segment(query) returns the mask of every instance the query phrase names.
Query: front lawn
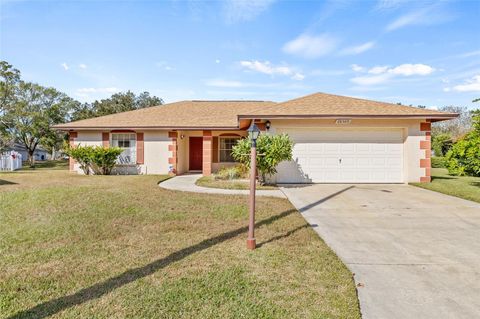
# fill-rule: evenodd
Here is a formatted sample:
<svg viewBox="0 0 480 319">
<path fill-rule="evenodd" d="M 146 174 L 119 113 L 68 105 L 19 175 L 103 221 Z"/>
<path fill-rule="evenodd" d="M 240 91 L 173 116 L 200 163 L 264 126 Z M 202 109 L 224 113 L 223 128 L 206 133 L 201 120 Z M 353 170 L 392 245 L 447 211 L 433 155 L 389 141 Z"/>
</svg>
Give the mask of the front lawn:
<svg viewBox="0 0 480 319">
<path fill-rule="evenodd" d="M 160 189 L 156 184 L 167 176 L 81 176 L 64 171 L 44 168 L 0 174 L 0 318 L 44 318 L 53 314 L 57 318 L 359 318 L 360 314 L 352 275 L 335 255 L 316 234 L 287 200 L 261 197 L 257 198 L 257 242 L 260 247 L 254 251 L 246 251 L 247 197 L 188 193 Z"/>
<path fill-rule="evenodd" d="M 480 202 L 480 177 L 456 176 L 448 175 L 448 170 L 443 168 L 432 168 L 432 183 L 415 183 L 413 185 L 427 189 L 473 201 Z"/>
<path fill-rule="evenodd" d="M 233 179 L 234 180 L 223 180 L 217 179 L 213 176 L 203 176 L 196 181 L 196 185 L 206 187 L 213 188 L 230 189 L 243 190 L 247 190 L 251 187 L 249 181 Z M 257 182 L 257 190 L 271 190 L 278 189 L 277 187 L 269 185 L 261 185 Z"/>
</svg>

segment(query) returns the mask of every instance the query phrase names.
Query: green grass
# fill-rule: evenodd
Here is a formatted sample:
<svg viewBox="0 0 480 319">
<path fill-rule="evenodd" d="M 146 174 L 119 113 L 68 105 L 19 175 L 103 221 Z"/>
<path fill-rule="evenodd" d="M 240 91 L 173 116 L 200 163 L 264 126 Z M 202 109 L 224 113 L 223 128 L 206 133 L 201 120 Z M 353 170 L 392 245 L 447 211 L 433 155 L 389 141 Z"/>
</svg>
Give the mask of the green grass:
<svg viewBox="0 0 480 319">
<path fill-rule="evenodd" d="M 28 162 L 23 162 L 22 169 L 20 170 L 25 170 L 46 169 L 58 169 L 63 170 L 68 168 L 68 161 L 66 160 L 50 160 L 46 161 L 36 161 L 34 167 L 30 167 Z"/>
<path fill-rule="evenodd" d="M 238 180 L 223 180 L 215 179 L 214 176 L 203 176 L 196 181 L 196 185 L 206 187 L 213 188 L 230 189 L 243 190 L 247 190 L 251 187 L 248 181 Z M 274 190 L 279 188 L 271 185 L 261 185 L 257 183 L 257 190 Z"/>
<path fill-rule="evenodd" d="M 56 318 L 361 318 L 352 275 L 335 255 L 307 224 L 286 199 L 257 198 L 257 251 L 246 251 L 247 200 L 245 196 L 229 196 L 175 192 L 159 188 L 157 184 L 168 176 L 81 176 L 59 169 L 44 169 L 0 173 L 0 318 L 44 318 L 52 315 Z"/>
<path fill-rule="evenodd" d="M 441 168 L 432 168 L 432 183 L 416 183 L 412 185 L 454 196 L 477 202 L 480 202 L 480 177 L 456 176 L 448 175 L 447 169 Z"/>
</svg>

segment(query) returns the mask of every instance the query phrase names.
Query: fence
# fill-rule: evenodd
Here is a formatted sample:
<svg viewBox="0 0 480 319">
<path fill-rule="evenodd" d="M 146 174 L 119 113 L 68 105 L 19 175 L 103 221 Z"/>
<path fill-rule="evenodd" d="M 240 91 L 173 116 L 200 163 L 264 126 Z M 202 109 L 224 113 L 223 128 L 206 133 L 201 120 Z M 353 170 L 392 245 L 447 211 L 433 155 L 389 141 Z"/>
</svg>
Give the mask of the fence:
<svg viewBox="0 0 480 319">
<path fill-rule="evenodd" d="M 22 155 L 19 153 L 14 151 L 10 151 L 2 154 L 0 154 L 0 171 L 13 171 L 22 168 Z"/>
</svg>

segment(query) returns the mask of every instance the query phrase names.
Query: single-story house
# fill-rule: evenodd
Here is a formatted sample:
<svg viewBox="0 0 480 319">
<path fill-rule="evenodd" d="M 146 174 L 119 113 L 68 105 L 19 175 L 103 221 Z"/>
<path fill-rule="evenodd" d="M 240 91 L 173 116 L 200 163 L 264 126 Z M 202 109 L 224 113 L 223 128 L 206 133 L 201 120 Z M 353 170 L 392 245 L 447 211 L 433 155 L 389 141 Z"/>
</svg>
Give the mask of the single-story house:
<svg viewBox="0 0 480 319">
<path fill-rule="evenodd" d="M 27 162 L 28 158 L 28 151 L 26 147 L 23 144 L 19 143 L 15 143 L 11 146 L 6 148 L 6 151 L 14 151 L 20 153 L 22 156 L 22 160 Z M 46 160 L 51 158 L 50 153 L 46 150 L 40 146 L 37 146 L 33 154 L 33 157 L 35 161 L 41 161 Z"/>
<path fill-rule="evenodd" d="M 125 149 L 120 158 L 118 171 L 145 174 L 182 174 L 190 172 L 201 172 L 207 176 L 224 166 L 235 165 L 230 151 L 237 140 L 246 136 L 246 130 L 253 120 L 265 134 L 287 133 L 294 142 L 293 161 L 281 163 L 272 181 L 279 183 L 389 183 L 430 182 L 431 151 L 430 142 L 431 122 L 456 118 L 457 114 L 355 98 L 321 93 L 317 93 L 280 103 L 264 101 L 183 101 L 132 111 L 56 125 L 55 129 L 69 131 L 71 145 L 83 145 L 116 146 Z M 78 165 L 71 160 L 70 170 L 80 172 Z"/>
</svg>

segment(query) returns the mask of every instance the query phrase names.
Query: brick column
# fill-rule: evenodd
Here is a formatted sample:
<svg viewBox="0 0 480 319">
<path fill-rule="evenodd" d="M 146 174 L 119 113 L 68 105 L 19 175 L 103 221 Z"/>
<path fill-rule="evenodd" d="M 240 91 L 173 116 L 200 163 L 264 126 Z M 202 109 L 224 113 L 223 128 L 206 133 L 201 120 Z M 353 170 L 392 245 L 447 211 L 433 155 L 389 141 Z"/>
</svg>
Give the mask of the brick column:
<svg viewBox="0 0 480 319">
<path fill-rule="evenodd" d="M 211 175 L 212 171 L 212 140 L 213 140 L 211 131 L 203 131 L 203 155 L 202 172 L 204 176 L 206 176 Z"/>
<path fill-rule="evenodd" d="M 177 143 L 177 132 L 173 131 L 168 133 L 169 138 L 171 139 L 171 143 L 168 147 L 168 149 L 171 153 L 171 155 L 168 159 L 168 162 L 170 167 L 169 174 L 174 175 L 177 173 L 177 161 L 178 163 L 177 154 L 177 148 L 178 150 Z"/>
<path fill-rule="evenodd" d="M 421 122 L 420 125 L 420 131 L 424 132 L 425 136 L 424 140 L 420 141 L 420 150 L 424 150 L 425 154 L 424 158 L 420 160 L 420 168 L 425 168 L 425 175 L 420 178 L 420 182 L 425 183 L 431 182 L 431 122 Z"/>
<path fill-rule="evenodd" d="M 69 132 L 69 143 L 70 147 L 73 147 L 74 145 L 75 138 L 77 138 L 78 134 L 77 132 Z M 73 171 L 74 169 L 74 164 L 75 162 L 73 158 L 71 157 L 69 157 L 69 171 Z"/>
</svg>

